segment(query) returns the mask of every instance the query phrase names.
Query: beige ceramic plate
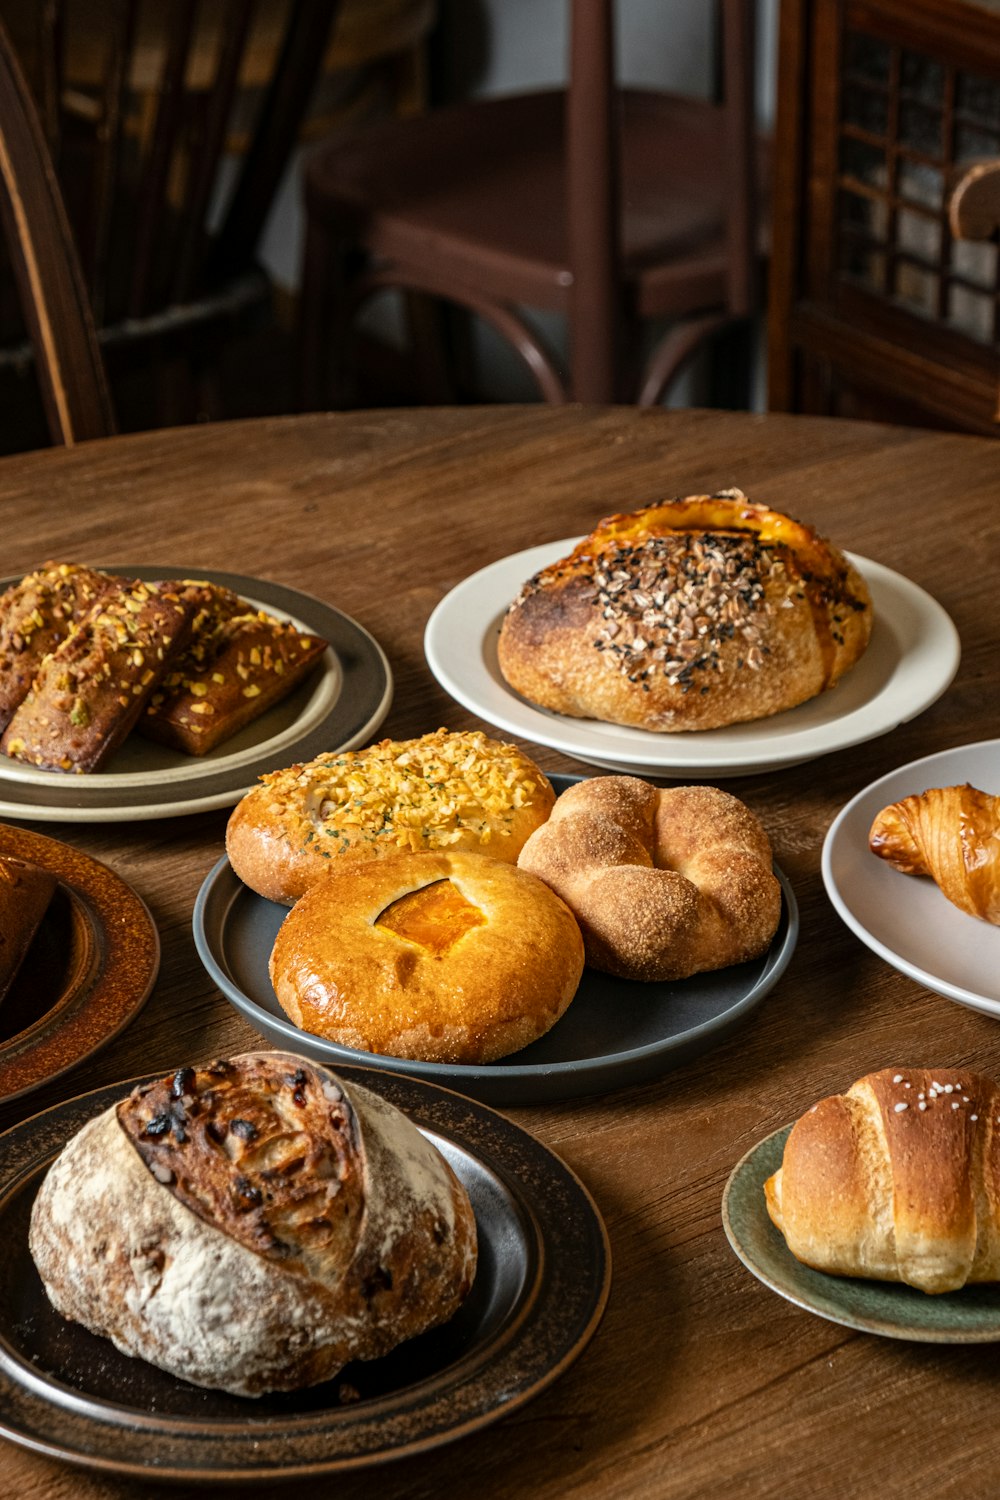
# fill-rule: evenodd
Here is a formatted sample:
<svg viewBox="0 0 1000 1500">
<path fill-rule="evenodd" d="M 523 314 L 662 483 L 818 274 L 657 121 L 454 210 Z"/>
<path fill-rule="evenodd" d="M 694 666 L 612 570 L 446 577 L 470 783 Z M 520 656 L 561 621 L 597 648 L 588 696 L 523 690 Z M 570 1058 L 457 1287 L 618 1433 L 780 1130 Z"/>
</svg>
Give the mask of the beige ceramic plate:
<svg viewBox="0 0 1000 1500">
<path fill-rule="evenodd" d="M 974 1286 L 934 1297 L 905 1285 L 828 1275 L 800 1264 L 793 1256 L 770 1219 L 765 1206 L 764 1183 L 781 1164 L 785 1142 L 792 1126 L 785 1126 L 758 1144 L 736 1165 L 725 1190 L 722 1207 L 724 1227 L 733 1250 L 752 1273 L 770 1289 L 808 1311 L 843 1326 L 887 1337 L 921 1342 L 966 1343 L 1000 1341 L 1000 1284 Z"/>
<path fill-rule="evenodd" d="M 160 953 L 159 936 L 151 914 L 137 894 L 109 868 L 74 847 L 22 828 L 0 824 L 0 856 L 18 857 L 51 871 L 60 883 L 26 958 L 0 1008 L 0 1099 L 10 1099 L 29 1092 L 71 1069 L 111 1041 L 135 1016 L 150 993 L 158 971 Z"/>
</svg>

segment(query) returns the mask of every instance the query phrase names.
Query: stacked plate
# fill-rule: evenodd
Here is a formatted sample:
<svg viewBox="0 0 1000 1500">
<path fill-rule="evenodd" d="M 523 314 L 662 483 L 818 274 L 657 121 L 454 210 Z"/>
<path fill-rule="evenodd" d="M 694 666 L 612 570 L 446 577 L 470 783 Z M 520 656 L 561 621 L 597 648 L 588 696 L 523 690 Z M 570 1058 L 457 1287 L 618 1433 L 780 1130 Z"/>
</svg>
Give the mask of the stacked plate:
<svg viewBox="0 0 1000 1500">
<path fill-rule="evenodd" d="M 425 628 L 425 654 L 431 670 L 448 693 L 470 711 L 509 734 L 548 747 L 602 769 L 658 778 L 728 777 L 788 767 L 875 738 L 922 712 L 946 690 L 959 666 L 959 637 L 948 615 L 930 595 L 904 577 L 875 562 L 848 553 L 866 579 L 873 597 L 875 622 L 871 643 L 860 662 L 834 691 L 770 719 L 699 733 L 666 735 L 558 715 L 536 707 L 508 687 L 499 671 L 496 642 L 505 611 L 526 580 L 573 549 L 578 538 L 535 546 L 491 564 L 460 583 L 438 605 Z"/>
</svg>

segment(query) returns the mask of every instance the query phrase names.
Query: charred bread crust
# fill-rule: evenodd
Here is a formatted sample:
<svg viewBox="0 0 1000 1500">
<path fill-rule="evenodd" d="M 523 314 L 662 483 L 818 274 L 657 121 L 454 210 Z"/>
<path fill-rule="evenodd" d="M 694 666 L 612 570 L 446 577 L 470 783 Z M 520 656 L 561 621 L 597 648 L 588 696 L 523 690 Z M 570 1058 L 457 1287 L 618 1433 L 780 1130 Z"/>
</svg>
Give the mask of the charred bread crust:
<svg viewBox="0 0 1000 1500">
<path fill-rule="evenodd" d="M 810 528 L 747 500 L 739 491 L 656 503 L 634 512 L 610 516 L 568 556 L 528 580 L 504 617 L 498 644 L 500 670 L 508 684 L 529 701 L 556 712 L 660 732 L 708 729 L 764 717 L 788 709 L 832 687 L 866 650 L 873 612 L 865 580 L 845 555 Z"/>
<path fill-rule="evenodd" d="M 782 1166 L 765 1184 L 767 1211 L 794 1255 L 804 1263 L 831 1274 L 903 1282 L 928 1293 L 954 1291 L 969 1283 L 1000 1281 L 1000 1091 L 992 1080 L 965 1069 L 928 1069 L 901 1067 L 864 1076 L 843 1094 L 821 1100 L 795 1123 L 785 1145 Z"/>
<path fill-rule="evenodd" d="M 207 753 L 290 694 L 320 660 L 328 642 L 255 609 L 230 591 L 213 585 L 197 585 L 203 602 L 195 619 L 192 638 L 184 654 L 166 674 L 151 697 L 137 727 L 143 735 L 193 756 Z"/>
<path fill-rule="evenodd" d="M 102 594 L 115 586 L 115 579 L 104 573 L 78 564 L 48 562 L 6 590 L 0 599 L 0 732 L 6 727 L 18 706 L 28 693 L 41 662 L 70 632 L 74 624 L 93 607 Z"/>
<path fill-rule="evenodd" d="M 30 947 L 33 938 L 51 902 L 57 883 L 51 872 L 14 857 L 0 857 L 0 1001 L 5 996 Z"/>
<path fill-rule="evenodd" d="M 10 757 L 49 769 L 80 773 L 99 770 L 128 734 L 165 671 L 186 642 L 195 612 L 193 601 L 184 597 L 176 584 L 125 581 L 102 595 L 84 618 L 77 622 L 64 640 L 42 661 L 29 692 L 15 712 L 0 742 L 0 749 Z"/>
<path fill-rule="evenodd" d="M 330 1380 L 348 1360 L 374 1358 L 453 1315 L 471 1287 L 476 1265 L 476 1226 L 468 1196 L 442 1156 L 414 1125 L 378 1096 L 290 1053 L 258 1053 L 180 1072 L 133 1094 L 92 1121 L 68 1143 L 47 1174 L 33 1208 L 28 1245 L 55 1309 L 135 1355 L 195 1384 L 250 1397 Z"/>
<path fill-rule="evenodd" d="M 518 747 L 488 738 L 482 731 L 456 732 L 441 729 L 418 738 L 402 741 L 384 740 L 360 750 L 329 754 L 266 775 L 236 806 L 227 824 L 226 847 L 234 871 L 252 890 L 276 902 L 291 904 L 333 868 L 406 852 L 469 851 L 514 863 L 526 838 L 550 813 L 556 795 L 544 774 Z"/>
</svg>

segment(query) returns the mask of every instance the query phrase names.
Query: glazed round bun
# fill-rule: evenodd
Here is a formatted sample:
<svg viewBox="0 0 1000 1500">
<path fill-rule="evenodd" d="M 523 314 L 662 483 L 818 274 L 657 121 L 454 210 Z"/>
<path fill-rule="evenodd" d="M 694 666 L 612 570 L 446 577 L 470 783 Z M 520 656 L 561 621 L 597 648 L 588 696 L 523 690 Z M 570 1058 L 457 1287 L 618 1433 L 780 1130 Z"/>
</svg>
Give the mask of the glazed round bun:
<svg viewBox="0 0 1000 1500">
<path fill-rule="evenodd" d="M 528 840 L 519 857 L 519 867 L 540 877 L 566 902 L 581 926 L 589 965 L 622 978 L 649 981 L 670 981 L 754 959 L 768 950 L 781 914 L 781 887 L 773 873 L 770 843 L 761 823 L 746 805 L 725 791 L 703 785 L 659 789 L 629 775 L 591 778 L 571 786 L 559 797 L 549 821 Z"/>
<path fill-rule="evenodd" d="M 246 885 L 268 899 L 290 905 L 333 868 L 409 851 L 477 851 L 514 864 L 527 836 L 547 818 L 556 796 L 545 775 L 515 746 L 494 740 L 479 732 L 439 731 L 406 741 L 385 740 L 361 750 L 330 754 L 268 774 L 235 806 L 228 823 L 225 845 L 232 868 Z"/>
<path fill-rule="evenodd" d="M 504 617 L 498 644 L 500 670 L 509 685 L 532 703 L 559 713 L 659 732 L 704 730 L 762 718 L 795 706 L 834 686 L 867 648 L 872 624 L 872 603 L 863 577 L 844 554 L 812 529 L 733 492 L 662 502 L 606 519 L 566 557 L 528 580 Z"/>
<path fill-rule="evenodd" d="M 574 997 L 585 961 L 579 925 L 562 900 L 539 879 L 509 863 L 466 852 L 401 853 L 333 870 L 297 902 L 280 927 L 270 958 L 271 979 L 279 1002 L 297 1027 L 347 1047 L 398 1057 L 450 1063 L 486 1063 L 518 1050 L 550 1030 Z"/>
</svg>

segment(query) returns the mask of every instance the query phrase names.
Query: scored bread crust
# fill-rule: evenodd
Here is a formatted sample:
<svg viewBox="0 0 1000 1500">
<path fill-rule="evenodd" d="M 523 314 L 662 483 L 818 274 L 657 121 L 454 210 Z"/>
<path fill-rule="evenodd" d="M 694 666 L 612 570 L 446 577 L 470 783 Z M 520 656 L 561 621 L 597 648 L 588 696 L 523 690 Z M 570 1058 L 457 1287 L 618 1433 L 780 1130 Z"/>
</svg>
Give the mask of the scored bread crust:
<svg viewBox="0 0 1000 1500">
<path fill-rule="evenodd" d="M 822 1099 L 794 1125 L 786 1143 L 781 1168 L 764 1184 L 767 1210 L 795 1258 L 829 1274 L 901 1282 L 933 1294 L 956 1290 L 968 1283 L 1000 1281 L 1000 1089 L 989 1079 L 965 1069 L 928 1069 L 900 1067 L 864 1076 L 843 1094 Z"/>
<path fill-rule="evenodd" d="M 562 792 L 547 823 L 529 838 L 519 857 L 519 866 L 539 876 L 566 901 L 583 930 L 588 964 L 628 980 L 669 981 L 747 961 L 764 954 L 773 939 L 781 915 L 781 888 L 773 872 L 770 842 L 759 820 L 739 799 L 714 787 L 693 786 L 659 789 L 636 777 L 606 776 L 581 781 Z"/>
<path fill-rule="evenodd" d="M 566 1010 L 578 987 L 585 959 L 579 926 L 563 901 L 538 879 L 514 865 L 477 854 L 444 851 L 398 855 L 333 871 L 296 903 L 280 927 L 269 963 L 275 995 L 294 1023 L 305 1030 L 359 1050 L 435 1062 L 485 1063 L 519 1050 L 549 1030 Z M 440 881 L 449 881 L 484 921 L 470 928 L 441 956 L 375 922 L 392 903 Z"/>
<path fill-rule="evenodd" d="M 565 558 L 544 569 L 525 584 L 503 620 L 498 645 L 499 667 L 507 683 L 529 701 L 555 712 L 659 732 L 703 730 L 766 717 L 799 704 L 834 686 L 867 648 L 872 624 L 872 604 L 865 580 L 843 553 L 811 528 L 760 505 L 751 504 L 739 491 L 662 502 L 607 518 Z"/>
<path fill-rule="evenodd" d="M 291 1053 L 247 1054 L 204 1070 L 183 1070 L 150 1095 L 141 1088 L 87 1124 L 66 1146 L 43 1180 L 32 1211 L 29 1245 L 48 1295 L 59 1313 L 112 1340 L 120 1350 L 198 1385 L 249 1397 L 330 1380 L 348 1360 L 379 1358 L 395 1345 L 452 1316 L 473 1282 L 476 1259 L 475 1222 L 467 1194 L 442 1156 L 405 1116 L 371 1092 Z M 236 1072 L 235 1121 L 226 1112 L 226 1078 L 212 1072 L 221 1066 Z M 164 1088 L 184 1128 L 162 1132 Z M 281 1107 L 281 1118 L 268 1135 L 264 1095 Z M 302 1157 L 321 1164 L 309 1175 L 301 1168 Z M 263 1168 L 250 1163 L 263 1150 Z M 264 1147 L 251 1133 L 259 1124 Z"/>
<path fill-rule="evenodd" d="M 265 776 L 235 807 L 227 825 L 226 848 L 233 870 L 247 886 L 270 900 L 289 905 L 333 869 L 407 851 L 478 851 L 514 863 L 527 836 L 547 818 L 556 796 L 545 775 L 518 747 L 491 739 L 481 732 L 452 732 L 442 729 L 412 740 L 384 740 L 362 750 L 323 755 Z"/>
</svg>

